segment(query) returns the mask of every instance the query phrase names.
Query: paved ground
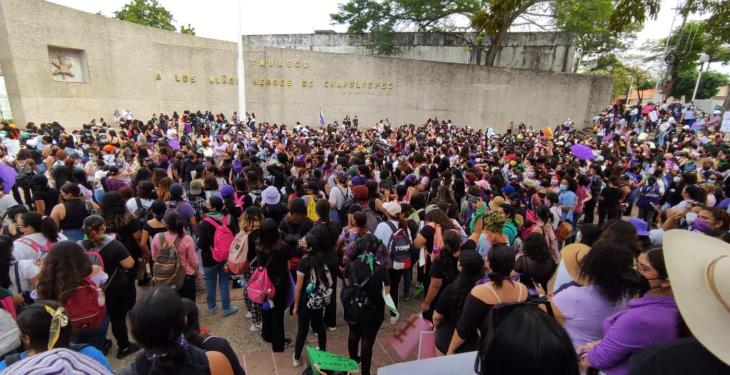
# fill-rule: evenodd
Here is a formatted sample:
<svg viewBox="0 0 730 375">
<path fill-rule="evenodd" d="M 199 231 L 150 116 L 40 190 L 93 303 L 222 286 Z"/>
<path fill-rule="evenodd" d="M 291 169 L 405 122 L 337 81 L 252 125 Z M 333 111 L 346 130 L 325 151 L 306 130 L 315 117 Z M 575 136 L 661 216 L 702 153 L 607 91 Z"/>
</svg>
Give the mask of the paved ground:
<svg viewBox="0 0 730 375">
<path fill-rule="evenodd" d="M 241 362 L 249 375 L 287 375 L 300 374 L 304 368 L 307 354 L 303 354 L 302 366 L 295 368 L 292 363 L 293 346 L 288 348 L 282 353 L 273 353 L 269 344 L 263 341 L 260 336 L 260 332 L 249 332 L 250 322 L 245 316 L 245 307 L 242 297 L 242 289 L 233 289 L 231 293 L 232 303 L 239 307 L 239 313 L 222 319 L 219 312 L 215 315 L 208 315 L 205 303 L 205 294 L 198 296 L 198 305 L 201 311 L 201 326 L 208 329 L 212 335 L 224 337 L 230 342 L 233 348 L 239 355 Z M 385 366 L 393 363 L 416 359 L 415 353 L 403 361 L 387 344 L 387 340 L 391 337 L 396 326 L 390 325 L 387 316 L 378 334 L 376 344 L 373 349 L 373 356 L 372 373 L 379 367 Z M 348 327 L 342 318 L 342 307 L 338 304 L 338 326 L 335 332 L 327 332 L 327 349 L 331 352 L 346 356 L 348 355 L 347 344 Z M 402 316 L 406 317 L 417 312 L 421 302 L 414 299 L 409 302 L 401 302 L 399 309 Z M 285 317 L 286 337 L 294 339 L 297 332 L 297 324 L 295 318 L 287 314 Z M 117 369 L 131 362 L 133 358 L 128 358 L 120 361 L 115 358 L 116 346 L 110 351 L 109 358 L 113 367 Z M 317 346 L 310 331 L 308 345 Z M 144 293 L 146 288 L 140 288 L 137 293 Z"/>
</svg>

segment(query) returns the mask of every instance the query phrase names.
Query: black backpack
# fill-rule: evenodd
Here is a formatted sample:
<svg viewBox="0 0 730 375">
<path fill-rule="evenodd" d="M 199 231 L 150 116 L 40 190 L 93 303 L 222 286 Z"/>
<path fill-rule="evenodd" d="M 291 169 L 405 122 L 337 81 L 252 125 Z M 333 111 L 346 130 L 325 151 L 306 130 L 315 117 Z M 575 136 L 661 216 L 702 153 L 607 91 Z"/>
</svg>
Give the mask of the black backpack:
<svg viewBox="0 0 730 375">
<path fill-rule="evenodd" d="M 347 222 L 347 215 L 350 208 L 354 203 L 355 205 L 354 197 L 349 187 L 344 191 L 338 186 L 335 188 L 339 189 L 342 194 L 344 199 L 343 203 L 341 207 L 338 211 L 338 215 L 341 223 L 342 224 Z"/>
<path fill-rule="evenodd" d="M 393 232 L 387 245 L 388 253 L 393 263 L 397 262 L 404 263 L 405 269 L 409 269 L 411 260 L 411 240 L 408 231 L 398 227 L 388 220 L 386 222 Z"/>
<path fill-rule="evenodd" d="M 348 269 L 348 277 L 350 284 L 342 288 L 340 297 L 343 305 L 344 320 L 351 324 L 361 324 L 375 313 L 376 309 L 372 299 L 369 295 L 365 287 L 373 275 L 372 271 L 362 282 L 357 282 L 357 278 L 352 265 Z M 362 263 L 369 267 L 364 261 Z M 356 262 L 360 260 L 352 260 Z"/>
</svg>

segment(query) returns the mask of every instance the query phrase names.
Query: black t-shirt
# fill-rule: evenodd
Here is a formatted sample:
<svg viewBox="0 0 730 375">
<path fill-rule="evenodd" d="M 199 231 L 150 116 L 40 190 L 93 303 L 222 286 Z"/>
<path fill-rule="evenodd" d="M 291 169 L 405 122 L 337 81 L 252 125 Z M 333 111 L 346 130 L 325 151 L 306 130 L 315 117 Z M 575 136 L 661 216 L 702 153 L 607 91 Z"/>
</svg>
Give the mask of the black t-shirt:
<svg viewBox="0 0 730 375">
<path fill-rule="evenodd" d="M 297 276 L 302 275 L 304 279 L 304 283 L 305 287 L 309 282 L 311 277 L 312 270 L 317 264 L 317 259 L 322 260 L 322 258 L 318 258 L 310 256 L 305 255 L 302 259 L 297 266 Z M 315 277 L 317 277 L 320 282 L 326 283 L 326 275 L 323 273 L 316 276 L 317 272 L 315 272 Z M 307 298 L 307 294 L 303 293 L 302 299 L 302 303 L 306 303 Z M 327 273 L 330 273 L 330 278 L 332 278 L 331 270 L 327 267 Z"/>
<path fill-rule="evenodd" d="M 424 225 L 424 227 L 420 230 L 419 234 L 425 238 L 426 240 L 426 251 L 430 254 L 433 250 L 435 230 L 435 228 L 429 225 Z"/>
<path fill-rule="evenodd" d="M 128 285 L 128 281 L 126 273 L 121 267 L 120 262 L 128 258 L 130 254 L 125 246 L 119 240 L 112 240 L 105 246 L 100 249 L 96 248 L 90 241 L 84 240 L 82 243 L 83 247 L 89 251 L 98 252 L 100 255 L 104 263 L 104 271 L 109 277 L 109 284 L 108 288 L 114 288 L 125 287 Z"/>
<path fill-rule="evenodd" d="M 282 204 L 277 204 L 273 205 L 265 204 L 262 209 L 263 213 L 266 218 L 271 218 L 277 222 L 281 222 L 284 218 L 288 212 L 286 205 Z"/>
<path fill-rule="evenodd" d="M 130 255 L 136 260 L 142 256 L 142 252 L 138 242 L 134 237 L 134 234 L 140 230 L 140 225 L 138 221 L 132 217 L 133 218 L 128 221 L 120 228 L 114 228 L 108 227 L 108 233 L 116 233 L 116 239 L 126 247 Z M 109 225 L 109 221 L 107 221 L 107 225 Z"/>
<path fill-rule="evenodd" d="M 446 353 L 455 329 L 460 318 L 461 306 L 456 306 L 454 300 L 453 296 L 459 292 L 459 287 L 458 283 L 452 283 L 445 288 L 436 305 L 435 311 L 442 315 L 443 319 L 436 332 L 436 346 L 441 352 Z M 475 350 L 478 348 L 479 340 L 475 338 L 471 338 L 464 343 L 457 351 L 459 353 Z"/>
<path fill-rule="evenodd" d="M 673 375 L 696 374 L 711 375 L 730 374 L 730 366 L 724 363 L 710 352 L 694 337 L 681 339 L 667 343 L 650 346 L 636 352 L 630 357 L 628 375 Z"/>
<path fill-rule="evenodd" d="M 611 186 L 607 186 L 609 187 L 604 188 L 601 193 L 601 197 L 603 197 L 602 205 L 607 207 L 611 207 L 618 206 L 623 192 L 620 188 Z"/>
<path fill-rule="evenodd" d="M 246 373 L 242 367 L 236 353 L 232 348 L 228 341 L 224 338 L 216 336 L 211 336 L 206 334 L 197 336 L 190 342 L 195 346 L 207 352 L 212 351 L 219 352 L 225 355 L 231 365 L 234 375 L 245 375 Z"/>
<path fill-rule="evenodd" d="M 322 222 L 315 224 L 313 228 L 308 232 L 316 236 L 320 242 L 320 246 L 325 262 L 330 269 L 331 270 L 337 270 L 338 260 L 336 249 L 336 243 L 341 233 L 342 229 L 338 223 L 331 221 L 326 223 Z"/>
<path fill-rule="evenodd" d="M 44 215 L 50 215 L 52 209 L 55 205 L 59 203 L 59 191 L 54 188 L 50 187 L 46 190 L 35 190 L 32 197 L 33 201 L 37 201 L 42 200 L 45 204 L 45 210 Z"/>
</svg>

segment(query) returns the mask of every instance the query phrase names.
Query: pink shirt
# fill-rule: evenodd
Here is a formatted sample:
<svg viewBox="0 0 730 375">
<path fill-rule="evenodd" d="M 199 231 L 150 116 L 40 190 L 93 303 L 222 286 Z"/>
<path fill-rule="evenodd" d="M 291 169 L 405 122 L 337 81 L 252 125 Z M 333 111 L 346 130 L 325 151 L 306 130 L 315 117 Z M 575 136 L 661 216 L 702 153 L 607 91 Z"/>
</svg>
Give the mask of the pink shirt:
<svg viewBox="0 0 730 375">
<path fill-rule="evenodd" d="M 195 245 L 193 240 L 190 236 L 186 234 L 179 243 L 177 248 L 177 252 L 180 263 L 185 266 L 186 275 L 194 275 L 196 270 L 199 266 L 195 250 Z M 161 246 L 160 240 L 160 236 L 165 236 L 165 240 L 169 243 L 173 243 L 179 235 L 167 231 L 165 232 L 156 234 L 151 243 L 152 247 L 151 249 L 152 257 L 154 258 L 160 250 Z"/>
</svg>

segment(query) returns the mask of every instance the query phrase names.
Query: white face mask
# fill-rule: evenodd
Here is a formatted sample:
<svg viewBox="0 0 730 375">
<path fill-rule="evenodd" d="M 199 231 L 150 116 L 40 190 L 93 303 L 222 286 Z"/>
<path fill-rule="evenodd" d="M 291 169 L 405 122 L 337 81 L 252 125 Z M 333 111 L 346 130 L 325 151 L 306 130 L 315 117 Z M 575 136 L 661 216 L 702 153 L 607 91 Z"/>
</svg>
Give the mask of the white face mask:
<svg viewBox="0 0 730 375">
<path fill-rule="evenodd" d="M 673 181 L 678 184 L 679 183 L 681 182 L 681 177 L 677 176 L 673 178 Z"/>
<path fill-rule="evenodd" d="M 692 224 L 695 220 L 697 218 L 697 214 L 693 212 L 689 212 L 685 215 L 685 219 L 688 224 Z"/>
</svg>

